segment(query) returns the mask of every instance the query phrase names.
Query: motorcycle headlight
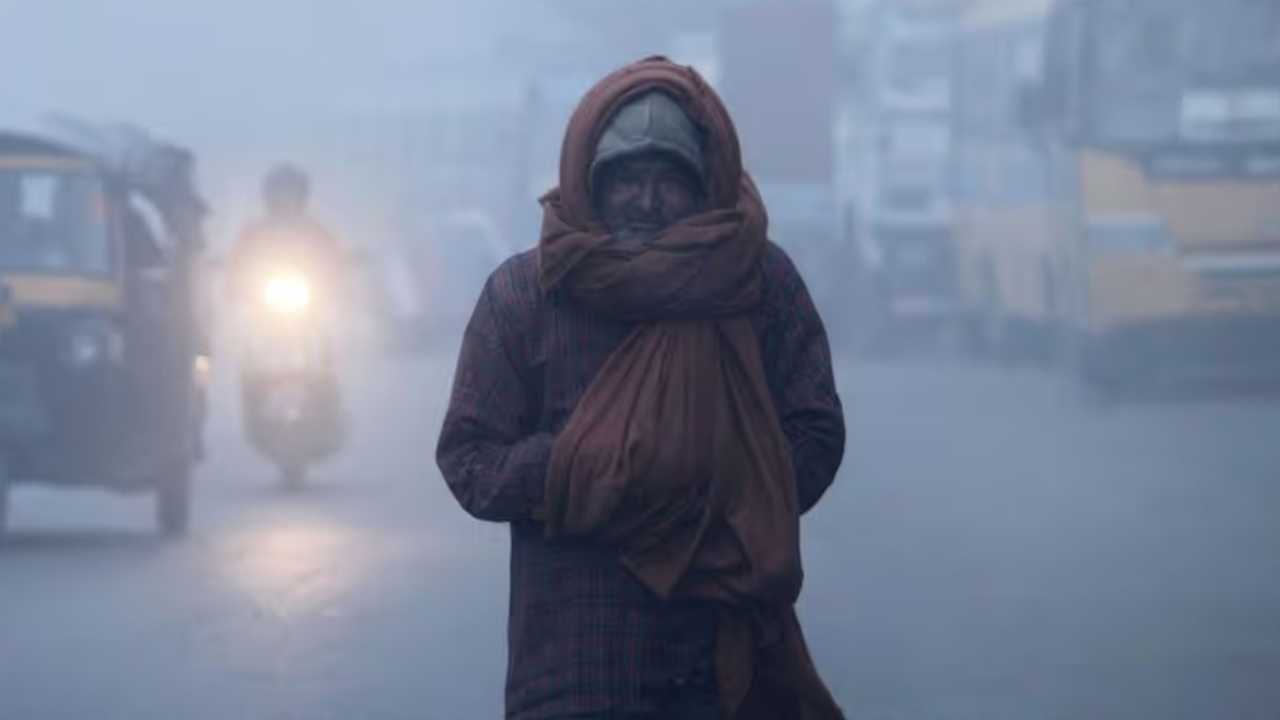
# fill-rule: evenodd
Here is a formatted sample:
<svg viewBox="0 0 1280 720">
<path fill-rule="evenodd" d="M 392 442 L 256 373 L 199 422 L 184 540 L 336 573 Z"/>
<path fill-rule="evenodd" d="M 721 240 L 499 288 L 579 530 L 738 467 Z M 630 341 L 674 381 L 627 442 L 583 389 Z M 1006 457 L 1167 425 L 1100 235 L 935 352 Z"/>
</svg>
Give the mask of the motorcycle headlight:
<svg viewBox="0 0 1280 720">
<path fill-rule="evenodd" d="M 268 309 L 274 312 L 282 314 L 296 314 L 304 311 L 311 305 L 311 288 L 305 277 L 296 273 L 281 273 L 268 278 L 263 289 L 263 302 Z"/>
<path fill-rule="evenodd" d="M 1087 248 L 1092 255 L 1134 254 L 1167 254 L 1173 251 L 1172 238 L 1166 224 L 1161 218 L 1151 215 L 1115 215 L 1090 217 L 1087 229 Z"/>
</svg>

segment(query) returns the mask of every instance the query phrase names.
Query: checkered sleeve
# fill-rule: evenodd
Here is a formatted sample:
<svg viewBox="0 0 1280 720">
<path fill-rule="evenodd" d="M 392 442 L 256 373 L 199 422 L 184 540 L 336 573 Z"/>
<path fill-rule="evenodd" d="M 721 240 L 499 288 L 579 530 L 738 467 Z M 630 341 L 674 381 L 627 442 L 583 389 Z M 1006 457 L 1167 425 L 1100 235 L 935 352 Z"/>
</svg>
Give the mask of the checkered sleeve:
<svg viewBox="0 0 1280 720">
<path fill-rule="evenodd" d="M 488 280 L 465 331 L 450 401 L 437 447 L 437 462 L 452 493 L 467 512 L 482 520 L 510 522 L 534 519 L 539 513 L 553 438 L 550 434 L 533 432 L 535 408 L 522 378 L 522 359 L 511 351 L 521 345 L 506 336 L 509 325 L 500 316 L 511 311 L 511 299 L 500 279 L 501 270 Z"/>
<path fill-rule="evenodd" d="M 763 344 L 765 367 L 783 429 L 791 448 L 801 512 L 806 512 L 814 506 L 832 483 L 843 458 L 846 437 L 842 405 L 836 390 L 829 341 L 823 322 L 797 269 L 781 248 L 771 245 L 766 261 L 767 313 Z"/>
</svg>

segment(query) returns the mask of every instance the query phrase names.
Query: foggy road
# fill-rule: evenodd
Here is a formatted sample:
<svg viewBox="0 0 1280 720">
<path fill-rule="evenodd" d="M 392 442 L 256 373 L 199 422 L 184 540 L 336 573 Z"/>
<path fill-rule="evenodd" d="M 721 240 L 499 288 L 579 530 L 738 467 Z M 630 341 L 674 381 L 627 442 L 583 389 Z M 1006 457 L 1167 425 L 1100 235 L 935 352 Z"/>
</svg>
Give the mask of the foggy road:
<svg viewBox="0 0 1280 720">
<path fill-rule="evenodd" d="M 752 382 L 790 372 L 810 467 L 822 468 L 834 434 L 825 363 L 806 348 L 808 311 L 785 262 L 748 265 L 766 237 L 792 258 L 837 347 L 834 368 L 847 420 L 847 453 L 833 487 L 801 523 L 805 583 L 798 610 L 819 674 L 852 720 L 1280 720 L 1280 185 L 1280 0 L 474 0 L 95 2 L 0 2 L 0 64 L 11 69 L 0 89 L 0 481 L 38 473 L 106 486 L 167 478 L 158 514 L 152 497 L 16 485 L 0 542 L 0 720 L 470 720 L 502 717 L 507 659 L 510 529 L 467 516 L 443 482 L 434 457 L 466 316 L 487 287 L 475 372 L 478 415 L 501 422 L 537 396 L 541 429 L 560 424 L 619 320 L 717 322 L 749 310 L 767 339 L 759 362 L 740 352 Z M 588 708 L 699 702 L 705 646 L 651 653 L 685 613 L 656 613 L 585 566 L 548 571 L 534 552 L 514 573 L 549 599 L 529 604 L 526 703 Z M 245 358 L 257 440 L 295 471 L 338 436 L 330 361 L 336 357 L 353 437 L 298 493 L 289 491 L 241 433 L 239 360 Z M 758 403 L 735 403 L 736 423 L 709 407 L 743 392 L 732 372 L 722 392 L 689 391 L 686 418 L 714 417 L 708 432 L 673 432 L 665 418 L 632 422 L 618 437 L 730 438 L 734 449 L 760 420 Z M 753 568 L 794 572 L 793 536 L 753 503 L 739 518 L 780 541 L 740 543 Z M 206 456 L 186 494 L 187 419 L 212 361 Z M 1152 387 L 1178 374 L 1226 378 L 1243 372 L 1270 377 L 1274 387 Z M 670 346 L 651 355 L 700 373 L 715 356 Z M 501 459 L 518 479 L 546 446 L 541 435 Z M 526 516 L 524 497 L 480 489 L 492 512 Z M 490 274 L 505 257 L 537 248 L 537 272 Z M 573 604 L 581 586 L 609 610 L 607 626 Z M 471 460 L 488 438 L 471 426 L 458 434 Z M 544 363 L 565 362 L 543 387 L 523 387 Z M 598 490 L 576 461 L 564 487 Z M 752 464 L 773 492 L 768 452 Z M 778 583 L 747 583 L 768 602 Z M 1045 366 L 1072 363 L 1083 383 Z M 532 302 L 538 287 L 570 301 Z M 651 472 L 621 473 L 628 489 Z"/>
<path fill-rule="evenodd" d="M 817 663 L 851 718 L 1280 718 L 1280 523 L 1280 400 L 1216 394 L 1099 406 L 1083 402 L 1050 374 L 920 362 L 885 365 L 840 364 L 838 372 L 849 423 L 849 448 L 838 482 L 804 523 L 807 578 L 801 614 Z M 442 354 L 369 360 L 353 380 L 357 436 L 344 459 L 318 472 L 312 487 L 298 495 L 284 494 L 241 441 L 227 373 L 210 428 L 210 459 L 200 471 L 192 534 L 176 544 L 154 539 L 149 500 L 21 488 L 14 497 L 12 538 L 0 551 L 0 718 L 493 718 L 501 716 L 505 642 L 507 541 L 505 527 L 472 521 L 455 505 L 431 459 L 454 359 Z"/>
</svg>

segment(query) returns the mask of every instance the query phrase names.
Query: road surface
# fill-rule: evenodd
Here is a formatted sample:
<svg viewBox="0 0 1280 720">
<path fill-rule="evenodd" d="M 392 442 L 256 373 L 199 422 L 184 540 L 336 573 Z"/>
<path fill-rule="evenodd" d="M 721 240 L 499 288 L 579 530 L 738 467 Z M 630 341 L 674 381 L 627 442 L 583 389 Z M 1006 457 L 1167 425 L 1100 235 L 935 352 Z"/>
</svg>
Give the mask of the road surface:
<svg viewBox="0 0 1280 720">
<path fill-rule="evenodd" d="M 1252 392 L 1144 399 L 1107 406 L 1083 401 L 1046 372 L 920 361 L 875 365 L 841 362 L 837 374 L 847 407 L 850 439 L 846 462 L 834 488 L 804 521 L 807 584 L 800 609 L 814 656 L 850 717 L 887 719 L 1280 718 L 1280 398 Z M 358 433 L 346 458 L 321 470 L 304 494 L 285 494 L 240 440 L 228 374 L 223 374 L 210 433 L 211 460 L 200 470 L 192 536 L 169 544 L 153 537 L 147 500 L 24 488 L 15 495 L 12 538 L 0 551 L 0 718 L 419 718 L 445 720 L 500 717 L 504 668 L 507 541 L 505 529 L 465 517 L 448 493 L 431 458 L 454 360 L 440 354 L 363 359 L 351 382 Z"/>
</svg>

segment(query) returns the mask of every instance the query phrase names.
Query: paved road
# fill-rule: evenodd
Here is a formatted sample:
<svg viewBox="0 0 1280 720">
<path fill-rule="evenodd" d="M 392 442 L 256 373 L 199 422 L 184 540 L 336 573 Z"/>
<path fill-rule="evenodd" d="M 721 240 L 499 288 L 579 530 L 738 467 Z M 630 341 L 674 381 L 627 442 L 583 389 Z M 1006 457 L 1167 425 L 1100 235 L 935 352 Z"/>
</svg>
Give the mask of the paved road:
<svg viewBox="0 0 1280 720">
<path fill-rule="evenodd" d="M 850 448 L 839 483 L 805 522 L 808 583 L 802 615 L 821 669 L 853 717 L 894 719 L 1109 718 L 1280 718 L 1280 407 L 1280 399 L 1210 396 L 1099 407 L 1077 401 L 1066 387 L 1037 372 L 905 363 L 841 366 L 840 379 L 849 409 Z M 136 499 L 24 489 L 15 497 L 15 537 L 0 552 L 0 718 L 421 718 L 445 720 L 499 717 L 504 657 L 506 531 L 471 520 L 456 509 L 430 459 L 453 361 L 443 356 L 365 361 L 354 382 L 361 433 L 346 459 L 322 471 L 304 495 L 285 495 L 239 441 L 231 404 L 218 405 L 211 434 L 214 458 L 200 475 L 194 532 L 187 541 L 168 545 L 151 537 L 149 503 Z"/>
</svg>

